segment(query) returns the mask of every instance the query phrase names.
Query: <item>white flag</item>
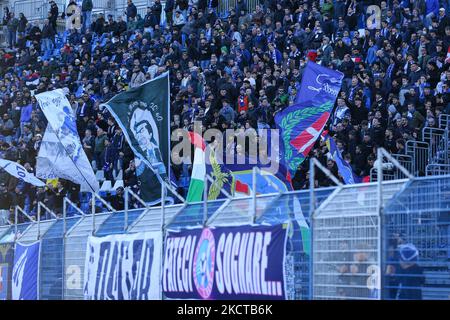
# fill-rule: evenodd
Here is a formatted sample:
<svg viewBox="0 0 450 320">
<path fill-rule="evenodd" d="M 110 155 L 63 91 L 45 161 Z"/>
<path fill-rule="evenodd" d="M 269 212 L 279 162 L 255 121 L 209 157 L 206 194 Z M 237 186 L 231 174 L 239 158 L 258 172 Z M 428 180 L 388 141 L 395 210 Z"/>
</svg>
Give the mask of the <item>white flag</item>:
<svg viewBox="0 0 450 320">
<path fill-rule="evenodd" d="M 53 178 L 59 177 L 70 180 L 81 185 L 81 189 L 99 191 L 99 186 L 92 168 L 82 146 L 76 127 L 75 115 L 62 89 L 58 89 L 53 91 L 42 93 L 35 96 L 42 110 L 48 121 L 48 128 L 50 127 L 52 132 L 46 131 L 39 154 L 38 172 L 38 176 L 42 177 L 53 174 Z M 68 165 L 70 161 L 73 165 Z"/>
<path fill-rule="evenodd" d="M 68 180 L 81 185 L 81 191 L 90 191 L 90 189 L 83 177 L 67 154 L 63 146 L 56 135 L 48 125 L 41 143 L 38 155 L 36 159 L 36 176 L 42 179 L 53 179 L 60 178 Z"/>
<path fill-rule="evenodd" d="M 11 161 L 3 159 L 0 159 L 0 167 L 13 176 L 19 179 L 36 186 L 45 186 L 45 183 L 40 180 L 33 175 L 33 174 L 28 172 L 23 166 L 18 163 Z"/>
</svg>

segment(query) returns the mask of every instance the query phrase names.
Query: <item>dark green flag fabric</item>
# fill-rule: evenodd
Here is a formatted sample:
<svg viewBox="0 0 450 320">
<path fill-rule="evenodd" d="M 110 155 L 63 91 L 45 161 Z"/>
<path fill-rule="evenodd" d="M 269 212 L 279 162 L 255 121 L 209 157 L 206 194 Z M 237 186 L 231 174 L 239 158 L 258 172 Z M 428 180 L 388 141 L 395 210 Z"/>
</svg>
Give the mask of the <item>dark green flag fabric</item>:
<svg viewBox="0 0 450 320">
<path fill-rule="evenodd" d="M 150 204 L 159 202 L 161 197 L 161 180 L 168 181 L 170 136 L 169 127 L 170 118 L 169 93 L 169 74 L 166 72 L 160 76 L 139 86 L 117 95 L 105 104 L 123 131 L 125 136 L 135 155 L 136 168 L 136 172 L 140 185 L 142 199 Z"/>
</svg>

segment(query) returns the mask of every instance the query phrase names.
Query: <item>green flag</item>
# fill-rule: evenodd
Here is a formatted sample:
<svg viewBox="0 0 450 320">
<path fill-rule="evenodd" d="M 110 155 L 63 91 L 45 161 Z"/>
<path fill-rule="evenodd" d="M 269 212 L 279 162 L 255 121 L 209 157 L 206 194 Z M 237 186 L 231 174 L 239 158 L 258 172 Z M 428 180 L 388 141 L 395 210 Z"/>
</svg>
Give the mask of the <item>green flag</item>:
<svg viewBox="0 0 450 320">
<path fill-rule="evenodd" d="M 156 203 L 160 201 L 161 195 L 161 180 L 168 181 L 170 146 L 170 134 L 169 130 L 170 116 L 170 109 L 169 102 L 170 98 L 169 79 L 169 73 L 167 72 L 158 77 L 139 86 L 117 95 L 106 103 L 104 104 L 114 117 L 121 128 L 129 144 L 135 155 L 136 163 L 136 173 L 140 184 L 141 196 L 143 200 L 149 203 Z"/>
</svg>

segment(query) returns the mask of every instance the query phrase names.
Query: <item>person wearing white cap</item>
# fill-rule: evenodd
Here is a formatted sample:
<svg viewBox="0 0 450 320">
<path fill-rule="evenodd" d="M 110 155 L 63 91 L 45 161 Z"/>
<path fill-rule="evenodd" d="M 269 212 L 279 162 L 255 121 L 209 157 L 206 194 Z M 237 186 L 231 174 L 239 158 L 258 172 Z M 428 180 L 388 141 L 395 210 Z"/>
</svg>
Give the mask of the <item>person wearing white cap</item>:
<svg viewBox="0 0 450 320">
<path fill-rule="evenodd" d="M 439 11 L 437 19 L 438 23 L 438 33 L 439 35 L 444 36 L 445 34 L 445 30 L 446 26 L 450 25 L 450 18 L 447 16 L 445 8 L 440 8 Z"/>
</svg>

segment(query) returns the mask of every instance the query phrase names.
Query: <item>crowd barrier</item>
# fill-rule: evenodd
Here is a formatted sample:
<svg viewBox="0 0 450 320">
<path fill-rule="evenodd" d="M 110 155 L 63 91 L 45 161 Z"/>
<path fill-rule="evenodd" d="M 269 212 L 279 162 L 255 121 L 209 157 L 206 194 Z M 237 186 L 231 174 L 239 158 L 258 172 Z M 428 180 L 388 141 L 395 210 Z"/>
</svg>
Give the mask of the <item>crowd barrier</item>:
<svg viewBox="0 0 450 320">
<path fill-rule="evenodd" d="M 450 227 L 450 176 L 386 181 L 381 184 L 375 183 L 342 186 L 301 191 L 257 196 L 255 211 L 252 197 L 218 200 L 209 202 L 136 209 L 125 211 L 78 215 L 72 217 L 25 223 L 0 227 L 1 263 L 11 271 L 14 264 L 11 259 L 11 248 L 40 241 L 38 300 L 85 299 L 85 264 L 90 258 L 86 256 L 89 236 L 106 237 L 113 235 L 142 235 L 149 232 L 162 234 L 162 255 L 158 260 L 165 261 L 170 239 L 177 235 L 201 233 L 202 228 L 212 228 L 213 232 L 230 232 L 231 225 L 248 231 L 249 225 L 259 229 L 282 225 L 287 234 L 283 252 L 284 299 L 293 300 L 324 299 L 396 299 L 408 297 L 407 290 L 421 294 L 422 299 L 450 299 L 449 247 Z M 400 244 L 413 244 L 418 251 L 417 264 L 420 268 L 421 273 L 401 269 L 395 249 Z M 8 283 L 0 293 L 0 299 L 12 299 L 11 287 L 15 284 L 3 281 Z M 406 278 L 417 284 L 417 288 L 402 289 L 401 280 Z M 159 294 L 162 299 L 179 298 L 167 292 L 161 286 Z M 398 277 L 394 277 L 385 271 L 397 268 Z M 158 280 L 165 276 L 161 270 Z M 311 194 L 314 195 L 311 208 Z M 307 232 L 301 229 L 306 226 Z"/>
</svg>

